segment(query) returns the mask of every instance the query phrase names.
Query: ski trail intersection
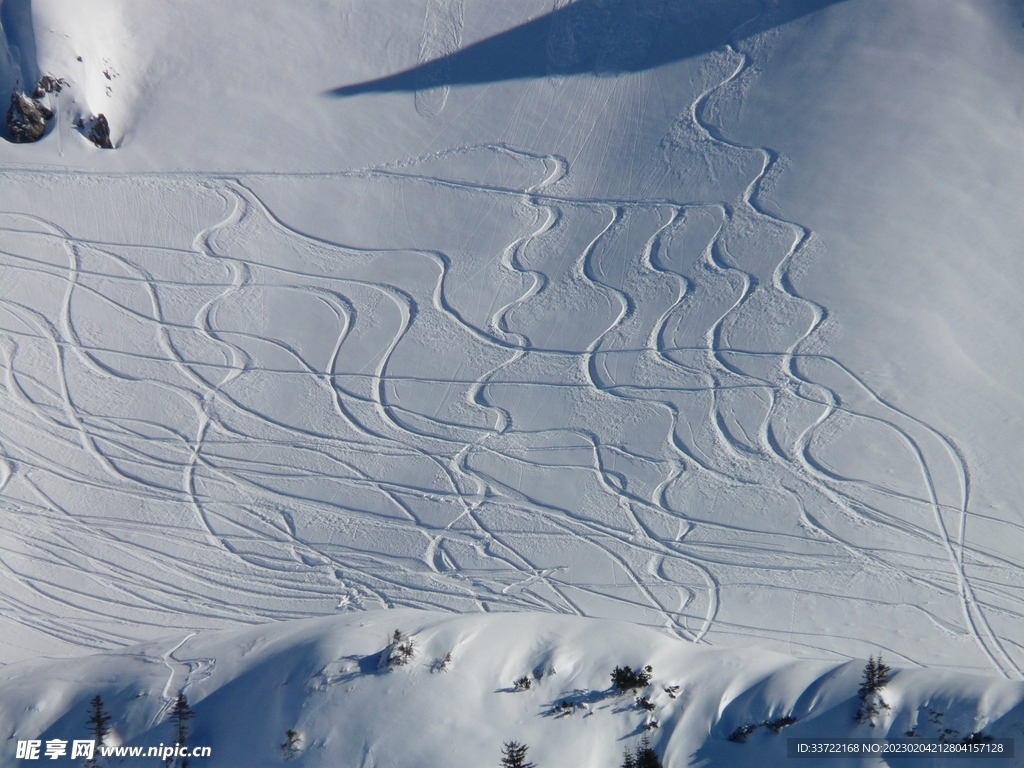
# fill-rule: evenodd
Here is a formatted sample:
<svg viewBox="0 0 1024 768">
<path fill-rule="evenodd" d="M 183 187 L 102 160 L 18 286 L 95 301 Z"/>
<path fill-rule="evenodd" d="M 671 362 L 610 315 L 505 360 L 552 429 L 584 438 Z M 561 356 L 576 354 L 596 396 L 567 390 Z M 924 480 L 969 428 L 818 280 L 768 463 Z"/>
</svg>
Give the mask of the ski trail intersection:
<svg viewBox="0 0 1024 768">
<path fill-rule="evenodd" d="M 730 48 L 708 57 L 706 86 L 661 141 L 667 172 L 688 176 L 693 199 L 585 197 L 574 194 L 572 161 L 504 144 L 472 145 L 338 173 L 84 173 L 7 169 L 0 174 L 0 497 L 0 598 L 8 653 L 106 649 L 167 634 L 169 627 L 194 630 L 386 606 L 455 611 L 538 611 L 630 620 L 698 643 L 761 647 L 809 659 L 838 660 L 882 651 L 895 664 L 949 666 L 1020 678 L 1021 647 L 1006 637 L 1024 609 L 1021 566 L 971 540 L 970 470 L 953 440 L 889 402 L 828 351 L 829 313 L 793 288 L 818 246 L 813 231 L 768 212 L 759 199 L 779 164 L 771 149 L 733 143 L 704 117 L 750 70 L 746 54 Z M 446 2 L 424 24 L 421 56 L 436 58 L 461 40 L 462 3 Z M 444 110 L 448 86 L 426 83 L 414 106 L 426 118 Z M 316 205 L 334 210 L 324 232 L 309 223 Z M 175 686 L 183 673 L 171 650 L 164 658 Z"/>
</svg>

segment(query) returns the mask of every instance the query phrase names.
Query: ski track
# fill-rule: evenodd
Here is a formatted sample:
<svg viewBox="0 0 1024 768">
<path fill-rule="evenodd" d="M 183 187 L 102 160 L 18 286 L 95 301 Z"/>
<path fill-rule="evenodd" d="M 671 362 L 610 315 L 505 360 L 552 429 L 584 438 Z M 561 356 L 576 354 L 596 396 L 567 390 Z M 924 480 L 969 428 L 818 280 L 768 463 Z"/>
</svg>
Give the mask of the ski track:
<svg viewBox="0 0 1024 768">
<path fill-rule="evenodd" d="M 463 0 L 428 0 L 426 8 L 420 44 L 419 63 L 423 64 L 436 60 L 441 60 L 457 51 L 461 47 L 464 18 Z M 442 82 L 449 73 L 441 70 L 436 74 L 437 82 L 431 82 L 430 78 L 420 77 L 414 96 L 416 111 L 426 117 L 434 117 L 441 113 L 447 101 L 450 87 Z"/>
<path fill-rule="evenodd" d="M 961 627 L 999 675 L 1021 677 L 1020 649 L 1003 641 L 990 616 L 1024 616 L 1021 568 L 969 541 L 970 473 L 952 440 L 883 399 L 841 362 L 816 350 L 827 310 L 798 295 L 788 275 L 814 244 L 811 231 L 759 208 L 758 193 L 780 158 L 768 149 L 734 144 L 702 117 L 711 99 L 728 94 L 751 64 L 732 47 L 718 54 L 727 76 L 709 86 L 680 118 L 681 130 L 735 162 L 754 157 L 761 166 L 737 200 L 619 200 L 573 197 L 558 186 L 571 170 L 566 159 L 499 146 L 465 147 L 344 174 L 295 174 L 292 180 L 336 178 L 481 196 L 533 223 L 499 251 L 498 269 L 515 289 L 494 297 L 483 320 L 453 303 L 457 288 L 489 266 L 455 279 L 455 256 L 438 249 L 358 248 L 305 235 L 281 220 L 255 191 L 255 181 L 283 174 L 146 176 L 150 183 L 184 186 L 226 205 L 222 220 L 197 232 L 190 246 L 81 236 L 39 217 L 0 211 L 0 388 L 0 513 L 10 534 L 0 546 L 4 616 L 28 629 L 80 647 L 111 647 L 132 640 L 133 626 L 157 629 L 173 614 L 195 627 L 290 618 L 377 605 L 456 610 L 536 610 L 614 616 L 655 624 L 695 642 L 713 642 L 717 633 L 753 638 L 823 659 L 881 649 L 914 664 L 913 650 L 870 634 L 836 637 L 797 610 L 798 600 L 847 601 L 882 612 L 894 587 L 959 607 Z M 888 460 L 913 467 L 913 478 L 854 477 L 834 468 L 827 450 L 856 427 L 890 436 Z M 533 183 L 504 184 L 419 172 L 421 168 L 475 153 L 534 170 Z M 435 58 L 461 39 L 461 2 L 430 0 L 420 57 Z M 263 307 L 286 296 L 301 310 L 320 313 L 327 351 L 287 324 L 275 326 Z M 732 603 L 748 588 L 789 590 L 792 600 L 777 628 Z M 174 658 L 191 634 L 163 656 L 170 674 L 163 696 L 166 705 L 212 663 Z M 718 223 L 689 268 L 672 265 L 701 217 Z M 414 355 L 441 342 L 461 351 L 456 371 Z M 441 112 L 447 92 L 425 85 L 415 104 L 423 116 Z M 948 635 L 955 618 L 927 609 L 922 619 Z M 882 586 L 861 593 L 846 583 L 865 571 Z M 574 253 L 571 263 L 547 267 L 546 252 Z M 260 395 L 264 388 L 305 408 L 291 410 Z M 129 177 L 96 174 L 95 184 L 127 184 Z M 563 320 L 544 323 L 545 311 L 562 306 Z M 386 257 L 400 265 L 380 280 Z M 403 281 L 401 264 L 419 273 Z"/>
</svg>

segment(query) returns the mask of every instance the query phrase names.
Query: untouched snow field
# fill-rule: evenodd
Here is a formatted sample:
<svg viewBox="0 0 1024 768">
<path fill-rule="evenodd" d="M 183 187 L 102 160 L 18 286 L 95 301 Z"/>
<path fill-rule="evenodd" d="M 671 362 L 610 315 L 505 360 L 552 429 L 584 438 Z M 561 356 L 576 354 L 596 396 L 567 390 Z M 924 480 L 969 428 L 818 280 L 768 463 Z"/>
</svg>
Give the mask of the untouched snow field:
<svg viewBox="0 0 1024 768">
<path fill-rule="evenodd" d="M 276 701 L 285 674 L 237 649 L 267 642 L 296 668 L 295 692 L 323 665 L 374 653 L 394 624 L 468 643 L 474 632 L 508 634 L 507 646 L 475 650 L 461 707 L 470 714 L 549 638 L 577 677 L 530 694 L 499 695 L 495 725 L 478 732 L 465 760 L 488 761 L 517 717 L 543 765 L 583 763 L 573 736 L 540 746 L 561 723 L 536 713 L 570 689 L 603 690 L 619 655 L 656 658 L 700 700 L 690 716 L 668 706 L 655 742 L 673 766 L 697 756 L 728 765 L 756 752 L 721 740 L 749 713 L 728 708 L 738 695 L 756 722 L 794 710 L 844 734 L 863 659 L 879 652 L 914 686 L 886 722 L 902 733 L 934 695 L 957 701 L 958 730 L 1018 727 L 1019 686 L 957 676 L 969 672 L 1021 681 L 1024 662 L 1022 363 L 1024 136 L 1024 7 L 1009 0 L 519 0 L 322 0 L 318 2 L 4 0 L 0 5 L 0 87 L 30 89 L 44 73 L 65 79 L 46 137 L 34 145 L 0 141 L 0 621 L 4 729 L 53 735 L 108 680 L 125 738 L 146 741 L 174 691 L 185 686 L 201 715 L 235 717 L 232 695 Z M 427 710 L 450 696 L 421 667 L 378 676 L 340 670 L 311 731 L 322 745 L 348 743 L 338 720 L 382 706 L 380 728 L 350 765 L 411 762 L 387 732 L 407 728 L 380 693 L 400 684 Z M 259 754 L 220 749 L 260 765 L 307 700 L 297 694 L 268 709 Z M 598 698 L 593 720 L 610 719 L 595 753 L 612 766 L 637 718 Z M 75 125 L 104 113 L 116 150 L 96 149 Z M 76 677 L 45 706 L 33 684 Z M 449 619 L 377 608 L 503 614 Z M 301 759 L 318 766 L 338 757 L 328 746 Z M 87 656 L 91 661 L 41 662 L 39 656 Z M 594 624 L 553 613 L 629 622 Z M 314 617 L 309 623 L 237 627 Z"/>
</svg>

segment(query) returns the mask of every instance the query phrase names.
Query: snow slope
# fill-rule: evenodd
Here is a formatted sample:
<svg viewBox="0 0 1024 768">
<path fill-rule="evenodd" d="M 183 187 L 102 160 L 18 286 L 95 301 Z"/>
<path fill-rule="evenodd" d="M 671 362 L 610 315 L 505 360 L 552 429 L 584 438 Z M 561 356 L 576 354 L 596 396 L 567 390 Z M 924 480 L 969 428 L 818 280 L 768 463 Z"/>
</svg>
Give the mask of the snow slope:
<svg viewBox="0 0 1024 768">
<path fill-rule="evenodd" d="M 0 726 L 13 739 L 87 738 L 88 701 L 99 694 L 112 718 L 111 744 L 148 747 L 172 742 L 174 731 L 165 716 L 178 691 L 184 690 L 196 713 L 186 745 L 211 747 L 211 758 L 191 761 L 206 766 L 281 766 L 286 730 L 296 730 L 302 748 L 287 764 L 298 766 L 436 765 L 499 765 L 502 744 L 513 739 L 529 746 L 528 758 L 539 766 L 618 765 L 624 748 L 635 749 L 649 722 L 659 726 L 645 731 L 666 765 L 782 766 L 793 763 L 786 755 L 787 738 L 901 736 L 912 729 L 920 738 L 956 741 L 977 730 L 999 738 L 1019 736 L 1024 728 L 1024 684 L 925 670 L 898 670 L 882 693 L 890 708 L 874 727 L 854 724 L 863 663 L 811 663 L 760 651 L 703 648 L 633 624 L 538 614 L 452 616 L 403 609 L 282 623 L 262 627 L 173 637 L 141 646 L 72 660 L 23 662 L 0 669 L 0 695 L 5 704 Z M 618 665 L 653 666 L 651 686 L 627 695 L 615 692 L 609 674 Z M 415 654 L 409 665 L 387 669 L 379 660 L 395 628 L 414 641 Z M 798 761 L 809 768 L 880 763 L 832 758 Z M 775 733 L 761 723 L 788 716 L 797 720 Z M 728 740 L 739 727 L 757 725 L 744 743 Z M 532 682 L 529 690 L 516 692 L 512 682 L 525 675 Z M 153 758 L 115 761 L 125 765 L 153 765 Z M 634 703 L 641 694 L 655 707 L 647 712 Z M 953 759 L 928 764 L 967 765 L 971 760 Z M 434 665 L 447 654 L 452 658 L 445 672 Z M 3 753 L 0 765 L 25 765 Z"/>
<path fill-rule="evenodd" d="M 0 641 L 4 661 L 111 649 L 181 630 L 228 627 L 381 606 L 469 612 L 536 611 L 624 619 L 703 645 L 759 648 L 830 663 L 883 651 L 893 662 L 1021 677 L 1017 392 L 1020 324 L 1015 203 L 1020 188 L 1019 42 L 1008 29 L 1014 8 L 1001 2 L 580 3 L 401 0 L 258 5 L 237 0 L 89 4 L 39 0 L 3 4 L 8 80 L 30 68 L 68 79 L 50 134 L 36 145 L 0 144 L 0 512 L 3 516 Z M 503 33 L 522 28 L 545 63 L 458 83 L 459 60 L 443 57 L 480 43 L 494 57 L 509 52 Z M 119 149 L 93 148 L 72 123 L 104 112 Z M 691 30 L 693 45 L 642 52 L 657 25 Z M 412 84 L 344 89 L 412 69 Z"/>
</svg>

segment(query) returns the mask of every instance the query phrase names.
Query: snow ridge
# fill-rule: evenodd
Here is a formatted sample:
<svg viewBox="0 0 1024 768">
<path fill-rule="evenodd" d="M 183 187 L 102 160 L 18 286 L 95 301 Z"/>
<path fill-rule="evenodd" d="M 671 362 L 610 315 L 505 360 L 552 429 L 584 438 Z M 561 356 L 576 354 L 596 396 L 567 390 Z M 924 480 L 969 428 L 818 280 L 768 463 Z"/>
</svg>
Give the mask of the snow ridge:
<svg viewBox="0 0 1024 768">
<path fill-rule="evenodd" d="M 833 737 L 942 739 L 956 744 L 979 732 L 986 738 L 1011 738 L 1021 730 L 1022 683 L 920 670 L 898 670 L 880 692 L 887 705 L 873 726 L 855 723 L 863 661 L 827 665 L 757 651 L 702 648 L 635 625 L 548 614 L 455 615 L 399 610 L 289 622 L 222 632 L 208 632 L 78 659 L 16 664 L 0 670 L 0 723 L 15 740 L 84 737 L 87 705 L 98 694 L 112 717 L 112 743 L 146 746 L 169 742 L 173 726 L 166 716 L 168 697 L 183 692 L 194 712 L 188 743 L 211 747 L 210 766 L 280 766 L 288 729 L 300 736 L 288 759 L 301 766 L 423 763 L 465 765 L 497 763 L 502 743 L 514 738 L 527 745 L 537 765 L 593 764 L 618 766 L 623 748 L 633 748 L 645 734 L 665 765 L 711 764 L 733 766 L 786 765 L 787 738 Z M 628 693 L 611 686 L 611 670 L 619 666 L 651 669 L 649 684 Z M 412 654 L 404 665 L 386 665 L 390 637 L 397 628 L 411 644 Z M 218 659 L 184 680 L 177 671 L 169 688 L 164 665 L 195 665 Z M 16 764 L 5 751 L 0 766 Z"/>
</svg>

